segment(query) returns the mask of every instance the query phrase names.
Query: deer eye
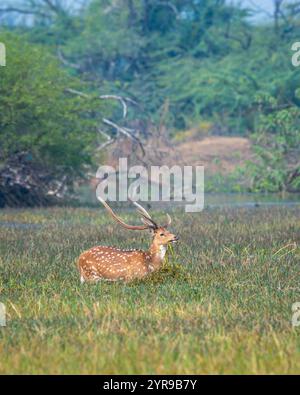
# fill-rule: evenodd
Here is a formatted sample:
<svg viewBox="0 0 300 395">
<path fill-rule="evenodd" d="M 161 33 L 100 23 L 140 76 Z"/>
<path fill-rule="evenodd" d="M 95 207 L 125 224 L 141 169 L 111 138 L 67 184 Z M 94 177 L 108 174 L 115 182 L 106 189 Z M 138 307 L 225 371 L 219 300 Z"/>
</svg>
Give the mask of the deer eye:
<svg viewBox="0 0 300 395">
<path fill-rule="evenodd" d="M 164 233 L 161 233 L 160 236 L 165 236 Z"/>
</svg>

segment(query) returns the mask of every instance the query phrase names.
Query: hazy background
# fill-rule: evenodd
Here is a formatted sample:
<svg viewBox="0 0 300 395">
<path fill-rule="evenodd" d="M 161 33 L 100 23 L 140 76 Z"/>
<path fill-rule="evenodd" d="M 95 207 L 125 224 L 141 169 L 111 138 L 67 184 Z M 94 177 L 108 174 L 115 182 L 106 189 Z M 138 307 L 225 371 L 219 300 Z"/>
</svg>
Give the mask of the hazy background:
<svg viewBox="0 0 300 395">
<path fill-rule="evenodd" d="M 0 39 L 7 47 L 7 66 L 0 68 L 0 206 L 47 204 L 74 197 L 87 188 L 92 191 L 97 182 L 94 177 L 98 166 L 104 163 L 116 166 L 120 157 L 128 157 L 130 164 L 204 165 L 206 170 L 206 190 L 211 192 L 296 193 L 300 191 L 300 136 L 299 132 L 300 70 L 292 65 L 292 44 L 300 40 L 300 2 L 279 0 L 250 1 L 198 0 L 168 1 L 150 0 L 97 0 L 83 1 L 55 0 L 2 1 L 0 8 Z"/>
</svg>

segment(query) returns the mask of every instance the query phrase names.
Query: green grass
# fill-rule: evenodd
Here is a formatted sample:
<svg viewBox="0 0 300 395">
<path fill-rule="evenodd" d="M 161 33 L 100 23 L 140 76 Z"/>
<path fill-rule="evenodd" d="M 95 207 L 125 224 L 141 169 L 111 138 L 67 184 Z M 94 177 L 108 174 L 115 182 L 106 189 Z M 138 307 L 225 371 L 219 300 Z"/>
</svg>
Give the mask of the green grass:
<svg viewBox="0 0 300 395">
<path fill-rule="evenodd" d="M 148 247 L 149 234 L 132 232 L 121 229 L 101 210 L 78 208 L 60 208 L 25 210 L 0 210 L 0 221 L 30 222 L 42 225 L 30 229 L 0 227 L 0 299 L 7 307 L 7 326 L 0 328 L 0 373 L 138 373 L 300 373 L 300 327 L 292 327 L 292 304 L 300 301 L 299 277 L 300 273 L 300 209 L 291 208 L 215 210 L 194 214 L 176 213 L 172 229 L 180 236 L 181 242 L 175 246 L 167 264 L 162 271 L 143 281 L 128 284 L 114 283 L 80 284 L 75 264 L 76 259 L 83 250 L 99 244 L 127 247 Z M 124 217 L 133 221 L 136 215 L 126 213 Z"/>
</svg>

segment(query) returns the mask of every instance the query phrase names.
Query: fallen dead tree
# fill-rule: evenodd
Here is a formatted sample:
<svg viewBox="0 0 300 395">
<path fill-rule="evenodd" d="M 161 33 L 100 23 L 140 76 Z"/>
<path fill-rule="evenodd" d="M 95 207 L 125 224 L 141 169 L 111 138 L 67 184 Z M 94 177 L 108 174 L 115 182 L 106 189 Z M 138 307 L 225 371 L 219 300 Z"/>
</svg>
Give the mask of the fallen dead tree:
<svg viewBox="0 0 300 395">
<path fill-rule="evenodd" d="M 66 176 L 58 176 L 54 174 L 45 166 L 32 162 L 28 153 L 20 153 L 13 156 L 0 167 L 0 207 L 29 207 L 49 205 L 61 202 L 66 193 L 69 181 Z"/>
</svg>

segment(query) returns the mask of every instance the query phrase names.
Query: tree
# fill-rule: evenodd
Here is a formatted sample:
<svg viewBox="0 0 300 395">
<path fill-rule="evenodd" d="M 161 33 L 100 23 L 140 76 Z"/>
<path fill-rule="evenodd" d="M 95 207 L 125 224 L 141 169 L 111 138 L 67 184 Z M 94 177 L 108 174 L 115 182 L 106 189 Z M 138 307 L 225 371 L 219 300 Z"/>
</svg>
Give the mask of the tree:
<svg viewBox="0 0 300 395">
<path fill-rule="evenodd" d="M 297 92 L 300 82 L 299 70 L 291 66 L 291 43 L 299 39 L 300 1 L 291 3 L 280 0 L 273 0 L 274 11 L 265 22 L 255 25 L 250 22 L 251 10 L 223 0 L 91 0 L 76 8 L 70 9 L 68 0 L 19 0 L 19 6 L 11 10 L 0 6 L 0 16 L 11 15 L 31 15 L 30 24 L 20 18 L 10 28 L 27 35 L 29 42 L 42 44 L 57 57 L 66 71 L 60 85 L 68 88 L 62 94 L 68 103 L 77 105 L 80 122 L 91 123 L 99 132 L 98 147 L 104 149 L 117 140 L 119 136 L 126 136 L 142 148 L 138 136 L 151 139 L 158 129 L 175 134 L 204 123 L 212 125 L 210 132 L 231 135 L 242 135 L 252 138 L 257 146 L 258 160 L 263 166 L 270 165 L 271 182 L 262 174 L 258 177 L 257 167 L 253 167 L 253 189 L 298 189 L 298 169 L 294 161 L 296 136 L 287 138 L 287 129 L 292 128 L 297 135 L 300 100 Z M 131 112 L 126 122 L 118 105 L 126 106 L 139 103 L 139 123 Z M 104 99 L 116 105 L 109 107 L 112 116 L 100 116 L 101 127 L 96 121 Z M 268 103 L 257 105 L 257 97 L 276 98 L 276 104 L 272 109 L 272 117 L 268 112 Z M 84 87 L 71 87 L 69 75 L 84 81 Z M 278 160 L 272 161 L 270 154 L 263 158 L 269 139 L 274 142 L 270 149 Z M 35 128 L 39 125 L 34 121 L 36 114 L 32 110 L 32 118 L 23 118 L 22 129 L 27 122 Z M 39 138 L 31 144 L 40 152 L 43 138 Z M 57 124 L 61 131 L 62 117 L 53 118 L 52 129 Z M 159 124 L 163 107 L 164 126 L 159 128 L 153 127 L 153 122 Z M 284 155 L 276 145 L 277 137 L 285 147 Z M 271 116 L 276 128 L 271 132 L 267 122 Z M 47 109 L 39 119 L 50 123 Z M 277 170 L 280 160 L 283 171 L 280 176 Z M 42 61 L 41 68 L 47 67 Z M 26 138 L 32 139 L 30 132 Z"/>
<path fill-rule="evenodd" d="M 292 104 L 286 105 L 280 104 L 277 98 L 266 94 L 257 98 L 258 116 L 256 128 L 256 132 L 252 135 L 256 157 L 255 163 L 249 164 L 249 169 L 252 176 L 252 189 L 258 191 L 283 191 L 294 192 L 300 190 L 300 108 Z"/>
<path fill-rule="evenodd" d="M 59 193 L 66 184 L 82 173 L 84 166 L 92 164 L 92 153 L 97 142 L 95 125 L 102 105 L 87 102 L 64 91 L 66 87 L 78 88 L 83 85 L 73 78 L 58 66 L 58 61 L 45 50 L 38 46 L 30 45 L 13 34 L 1 33 L 0 40 L 6 44 L 7 52 L 7 66 L 0 69 L 0 152 L 1 170 L 0 193 L 3 202 L 6 186 L 11 190 L 10 196 L 15 189 L 29 190 L 31 181 L 34 185 L 36 197 L 46 202 L 48 194 L 55 195 L 55 189 Z"/>
</svg>

